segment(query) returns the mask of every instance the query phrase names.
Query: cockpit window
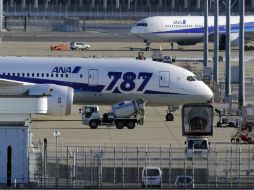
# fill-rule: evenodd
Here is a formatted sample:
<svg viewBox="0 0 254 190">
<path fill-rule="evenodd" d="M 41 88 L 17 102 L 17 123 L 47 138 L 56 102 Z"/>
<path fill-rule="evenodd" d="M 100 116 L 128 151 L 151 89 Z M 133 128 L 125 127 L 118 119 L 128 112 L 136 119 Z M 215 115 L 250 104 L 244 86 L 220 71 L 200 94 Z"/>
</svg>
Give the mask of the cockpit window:
<svg viewBox="0 0 254 190">
<path fill-rule="evenodd" d="M 148 26 L 147 23 L 137 23 L 136 26 L 142 26 L 147 27 Z"/>
<path fill-rule="evenodd" d="M 192 76 L 188 76 L 187 79 L 189 81 L 196 81 L 196 79 Z"/>
</svg>

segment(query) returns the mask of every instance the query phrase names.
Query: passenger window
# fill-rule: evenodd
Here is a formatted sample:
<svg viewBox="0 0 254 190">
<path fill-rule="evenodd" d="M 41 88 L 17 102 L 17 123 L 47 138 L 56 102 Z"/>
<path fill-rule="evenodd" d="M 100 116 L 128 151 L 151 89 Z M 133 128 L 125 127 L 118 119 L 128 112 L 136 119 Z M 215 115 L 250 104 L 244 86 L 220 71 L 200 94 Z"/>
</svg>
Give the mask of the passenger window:
<svg viewBox="0 0 254 190">
<path fill-rule="evenodd" d="M 56 74 L 55 77 L 58 77 L 58 74 Z"/>
<path fill-rule="evenodd" d="M 63 78 L 63 74 L 61 74 L 61 78 Z"/>
<path fill-rule="evenodd" d="M 13 73 L 13 76 L 15 76 L 15 73 Z"/>
<path fill-rule="evenodd" d="M 5 73 L 2 74 L 5 76 Z"/>
<path fill-rule="evenodd" d="M 27 73 L 27 77 L 31 76 L 29 75 L 31 74 Z"/>
<path fill-rule="evenodd" d="M 52 77 L 55 75 L 51 74 L 51 78 Z"/>
<path fill-rule="evenodd" d="M 49 77 L 49 74 L 47 72 L 46 77 Z"/>
<path fill-rule="evenodd" d="M 42 77 L 44 77 L 44 73 L 42 73 Z"/>
<path fill-rule="evenodd" d="M 80 74 L 80 78 L 84 77 L 82 76 L 84 75 Z"/>
<path fill-rule="evenodd" d="M 68 78 L 68 74 L 64 75 L 67 77 L 65 78 Z"/>
<path fill-rule="evenodd" d="M 37 73 L 37 77 L 39 77 L 39 73 Z"/>
<path fill-rule="evenodd" d="M 195 78 L 191 76 L 188 76 L 187 79 L 189 81 L 195 81 Z"/>
<path fill-rule="evenodd" d="M 32 73 L 32 77 L 34 77 L 34 73 Z"/>
<path fill-rule="evenodd" d="M 17 73 L 18 78 L 20 75 L 20 73 Z"/>
<path fill-rule="evenodd" d="M 22 73 L 22 77 L 25 77 L 25 73 Z"/>
</svg>

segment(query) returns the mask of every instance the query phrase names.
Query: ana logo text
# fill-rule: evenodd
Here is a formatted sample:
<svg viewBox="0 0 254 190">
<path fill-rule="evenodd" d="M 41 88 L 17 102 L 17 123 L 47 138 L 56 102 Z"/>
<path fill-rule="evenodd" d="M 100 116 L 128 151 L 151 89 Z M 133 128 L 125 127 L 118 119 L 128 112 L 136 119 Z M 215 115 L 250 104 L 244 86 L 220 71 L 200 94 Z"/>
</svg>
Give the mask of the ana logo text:
<svg viewBox="0 0 254 190">
<path fill-rule="evenodd" d="M 72 68 L 74 67 L 54 67 L 54 70 L 53 68 L 52 73 L 79 73 L 79 72 L 81 68 L 80 66 L 75 66 L 77 67 Z"/>
<path fill-rule="evenodd" d="M 174 19 L 173 24 L 186 24 L 188 22 L 185 20 L 175 20 Z"/>
</svg>

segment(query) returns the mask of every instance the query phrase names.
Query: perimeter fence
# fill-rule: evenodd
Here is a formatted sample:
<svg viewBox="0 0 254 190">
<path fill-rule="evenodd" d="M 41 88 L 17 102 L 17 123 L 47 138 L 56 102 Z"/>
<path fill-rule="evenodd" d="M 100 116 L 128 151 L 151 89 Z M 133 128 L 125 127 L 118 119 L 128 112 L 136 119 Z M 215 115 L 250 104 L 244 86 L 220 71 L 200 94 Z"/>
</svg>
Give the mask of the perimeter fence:
<svg viewBox="0 0 254 190">
<path fill-rule="evenodd" d="M 254 187 L 254 148 L 246 145 L 237 145 L 226 148 L 216 148 L 216 146 L 212 146 L 207 154 L 207 157 L 202 159 L 197 156 L 192 159 L 186 159 L 186 150 L 182 148 L 164 147 L 114 147 L 68 146 L 62 144 L 58 145 L 38 143 L 38 147 L 33 149 L 30 155 L 29 166 L 30 164 L 30 183 L 32 187 L 45 188 L 142 188 L 142 168 L 151 166 L 161 168 L 162 172 L 162 181 L 161 188 L 175 188 L 175 181 L 177 176 L 191 176 L 194 182 L 193 186 L 197 188 L 247 188 Z"/>
</svg>

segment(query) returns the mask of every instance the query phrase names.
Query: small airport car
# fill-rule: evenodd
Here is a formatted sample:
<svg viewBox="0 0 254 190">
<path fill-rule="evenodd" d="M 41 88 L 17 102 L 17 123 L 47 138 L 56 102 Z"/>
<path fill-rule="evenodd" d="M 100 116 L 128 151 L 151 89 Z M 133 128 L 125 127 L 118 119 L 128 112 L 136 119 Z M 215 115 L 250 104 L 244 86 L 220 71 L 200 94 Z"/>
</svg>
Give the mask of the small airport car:
<svg viewBox="0 0 254 190">
<path fill-rule="evenodd" d="M 144 169 L 143 167 L 142 174 L 142 187 L 146 187 L 149 186 L 147 187 L 156 186 L 161 187 L 162 183 L 162 172 L 160 168 L 158 167 L 145 167 Z"/>
<path fill-rule="evenodd" d="M 187 176 L 181 175 L 183 176 L 177 176 L 175 182 L 175 186 L 179 188 L 183 188 L 188 187 L 190 188 L 193 187 L 193 180 L 192 176 Z"/>
<path fill-rule="evenodd" d="M 73 50 L 89 50 L 90 49 L 90 45 L 82 42 L 71 42 L 70 45 L 70 49 Z"/>
<path fill-rule="evenodd" d="M 173 64 L 172 63 L 172 57 L 170 56 L 164 56 L 162 60 L 162 62 L 167 63 Z"/>
</svg>

